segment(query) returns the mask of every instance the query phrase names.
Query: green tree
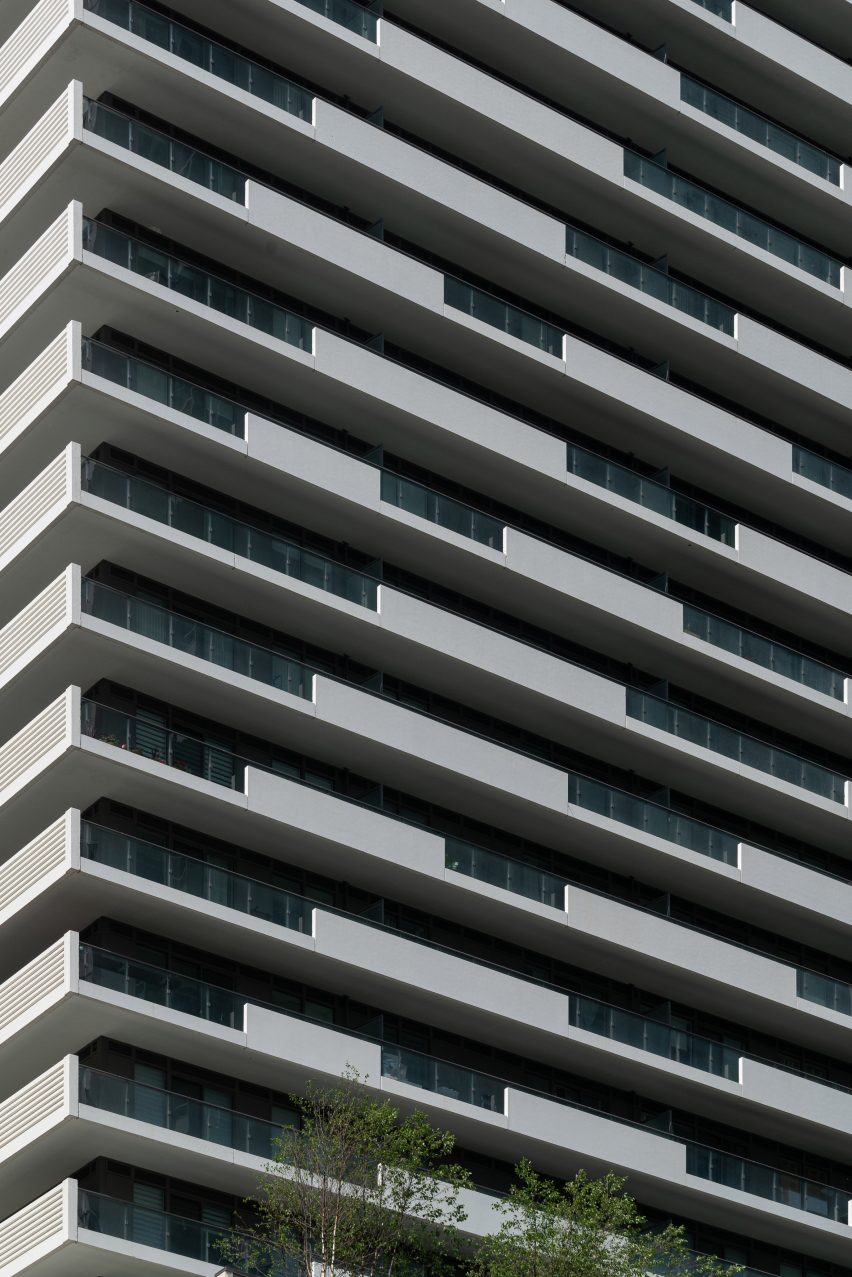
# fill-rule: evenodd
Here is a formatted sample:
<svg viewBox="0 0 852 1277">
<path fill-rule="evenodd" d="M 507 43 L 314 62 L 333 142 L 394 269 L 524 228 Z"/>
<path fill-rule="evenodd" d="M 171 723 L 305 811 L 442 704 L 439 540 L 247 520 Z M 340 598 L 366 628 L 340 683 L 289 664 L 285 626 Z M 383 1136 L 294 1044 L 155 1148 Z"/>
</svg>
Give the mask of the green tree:
<svg viewBox="0 0 852 1277">
<path fill-rule="evenodd" d="M 740 1268 L 690 1253 L 683 1228 L 669 1225 L 660 1231 L 650 1232 L 632 1197 L 624 1191 L 625 1180 L 611 1173 L 594 1180 L 582 1171 L 562 1186 L 536 1173 L 528 1161 L 521 1161 L 515 1168 L 515 1181 L 507 1197 L 494 1204 L 501 1217 L 498 1231 L 482 1241 L 469 1268 L 469 1277 L 646 1277 L 654 1272 L 669 1277 L 721 1277 L 738 1272 Z"/>
<path fill-rule="evenodd" d="M 310 1083 L 304 1096 L 291 1097 L 301 1116 L 301 1127 L 284 1131 L 254 1197 L 248 1198 L 240 1232 L 221 1245 L 222 1260 L 241 1270 L 269 1274 L 300 1272 L 311 1277 L 319 1270 L 320 1277 L 391 1277 L 424 1269 L 436 1273 L 457 1247 L 458 1227 L 466 1218 L 458 1196 L 468 1182 L 467 1172 L 450 1161 L 455 1141 L 451 1133 L 433 1128 L 421 1111 L 403 1116 L 393 1104 L 375 1098 L 358 1074 L 349 1069 L 339 1084 L 327 1088 Z"/>
</svg>

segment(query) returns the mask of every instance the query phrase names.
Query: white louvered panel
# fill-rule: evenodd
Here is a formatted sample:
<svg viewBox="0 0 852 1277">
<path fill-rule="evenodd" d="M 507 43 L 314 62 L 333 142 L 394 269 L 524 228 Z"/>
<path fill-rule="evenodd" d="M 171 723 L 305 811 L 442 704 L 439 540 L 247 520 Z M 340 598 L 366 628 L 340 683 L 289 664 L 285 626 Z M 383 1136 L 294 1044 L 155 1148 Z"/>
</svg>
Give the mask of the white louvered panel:
<svg viewBox="0 0 852 1277">
<path fill-rule="evenodd" d="M 52 992 L 62 987 L 64 972 L 64 939 L 61 939 L 0 986 L 0 1032 Z"/>
<path fill-rule="evenodd" d="M 0 396 L 0 448 L 4 439 L 38 404 L 67 380 L 71 371 L 71 355 L 67 332 L 62 332 Z"/>
<path fill-rule="evenodd" d="M 24 538 L 32 527 L 66 494 L 66 457 L 63 452 L 48 466 L 16 497 L 0 512 L 0 560 L 4 557 L 16 542 Z"/>
<path fill-rule="evenodd" d="M 43 1196 L 11 1216 L 0 1224 L 0 1270 L 22 1256 L 28 1251 L 61 1231 L 63 1224 L 64 1194 L 62 1185 L 58 1185 Z"/>
<path fill-rule="evenodd" d="M 63 864 L 66 853 L 66 823 L 64 815 L 4 864 L 0 869 L 0 914 L 41 878 Z"/>
<path fill-rule="evenodd" d="M 59 1063 L 0 1104 L 0 1148 L 10 1143 L 27 1130 L 35 1126 L 50 1114 L 62 1108 L 64 1101 L 64 1087 L 65 1070 L 64 1061 Z"/>
<path fill-rule="evenodd" d="M 15 264 L 0 281 L 0 328 L 4 327 L 15 311 L 30 294 L 36 292 L 42 284 L 68 257 L 71 250 L 72 222 L 72 209 L 65 210 Z"/>
<path fill-rule="evenodd" d="M 65 733 L 66 699 L 63 694 L 0 748 L 0 793 L 19 779 L 31 767 L 53 748 L 63 742 Z"/>
<path fill-rule="evenodd" d="M 38 52 L 40 47 L 71 15 L 69 0 L 41 0 L 0 48 L 0 86 L 8 86 Z"/>
<path fill-rule="evenodd" d="M 29 651 L 34 649 L 40 639 L 66 616 L 67 602 L 66 574 L 64 574 L 53 582 L 4 627 L 0 631 L 0 681 L 11 666 Z"/>
<path fill-rule="evenodd" d="M 32 180 L 33 175 L 54 150 L 58 150 L 70 140 L 70 100 L 72 91 L 70 86 L 25 136 L 0 165 L 0 210 L 18 194 L 20 188 Z"/>
</svg>

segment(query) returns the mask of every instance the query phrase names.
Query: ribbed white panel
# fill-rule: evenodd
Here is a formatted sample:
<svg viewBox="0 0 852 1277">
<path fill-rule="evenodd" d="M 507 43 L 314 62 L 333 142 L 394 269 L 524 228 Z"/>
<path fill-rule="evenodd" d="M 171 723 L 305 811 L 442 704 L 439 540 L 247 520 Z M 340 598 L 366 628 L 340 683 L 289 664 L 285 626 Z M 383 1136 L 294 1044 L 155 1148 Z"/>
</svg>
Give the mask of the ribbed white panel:
<svg viewBox="0 0 852 1277">
<path fill-rule="evenodd" d="M 0 512 L 0 560 L 4 557 L 16 542 L 23 539 L 45 514 L 66 495 L 66 456 L 63 452 L 52 462 L 16 497 Z"/>
<path fill-rule="evenodd" d="M 0 1223 L 0 1271 L 52 1236 L 61 1232 L 63 1225 L 64 1199 L 63 1185 L 58 1185 L 43 1196 Z"/>
<path fill-rule="evenodd" d="M 0 915 L 36 882 L 63 864 L 66 854 L 66 818 L 62 816 L 4 864 L 0 868 Z"/>
<path fill-rule="evenodd" d="M 71 139 L 71 102 L 73 87 L 69 85 L 67 89 L 0 165 L 0 214 L 8 203 L 18 197 L 22 188 L 32 181 L 34 174 L 53 152 L 58 153 Z"/>
<path fill-rule="evenodd" d="M 46 634 L 65 617 L 68 607 L 67 576 L 63 573 L 7 624 L 0 631 L 0 681 L 9 668 L 26 653 L 34 648 Z"/>
<path fill-rule="evenodd" d="M 36 293 L 52 273 L 57 270 L 70 255 L 72 247 L 73 223 L 72 209 L 68 207 L 15 264 L 0 281 L 0 328 L 4 327 L 17 308 L 24 302 L 29 294 Z"/>
<path fill-rule="evenodd" d="M 72 370 L 70 345 L 67 330 L 57 336 L 54 340 L 0 396 L 0 448 L 6 437 L 20 421 L 35 410 L 36 406 L 53 392 L 57 391 L 69 378 Z"/>
<path fill-rule="evenodd" d="M 50 38 L 51 34 L 70 18 L 71 12 L 69 0 L 41 0 L 0 48 L 0 87 L 7 86 L 38 52 L 40 46 Z"/>
<path fill-rule="evenodd" d="M 65 737 L 66 699 L 64 694 L 48 706 L 0 749 L 0 793 L 19 779 L 25 772 L 54 747 L 62 743 Z"/>
<path fill-rule="evenodd" d="M 0 1105 L 0 1149 L 12 1142 L 27 1130 L 35 1126 L 50 1114 L 62 1109 L 65 1097 L 65 1064 L 61 1061 L 56 1065 L 13 1095 Z"/>
<path fill-rule="evenodd" d="M 60 990 L 63 985 L 65 944 L 64 938 L 58 941 L 6 981 L 0 985 L 0 1032 L 52 992 Z M 4 1252 L 0 1246 L 0 1256 Z"/>
</svg>

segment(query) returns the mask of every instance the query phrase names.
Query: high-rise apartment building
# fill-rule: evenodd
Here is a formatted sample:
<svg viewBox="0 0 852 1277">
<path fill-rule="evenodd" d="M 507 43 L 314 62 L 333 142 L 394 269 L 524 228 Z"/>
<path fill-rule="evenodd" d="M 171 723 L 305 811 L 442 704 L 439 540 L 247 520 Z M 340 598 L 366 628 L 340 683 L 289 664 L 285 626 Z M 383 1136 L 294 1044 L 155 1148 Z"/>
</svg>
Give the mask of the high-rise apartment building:
<svg viewBox="0 0 852 1277">
<path fill-rule="evenodd" d="M 219 1238 L 293 1112 L 289 1094 L 355 1066 L 378 1092 L 451 1128 L 477 1188 L 466 1196 L 471 1234 L 493 1227 L 492 1204 L 522 1154 L 551 1176 L 618 1171 L 650 1219 L 684 1222 L 693 1248 L 775 1277 L 852 1275 L 852 442 L 852 168 L 852 4 L 843 0 L 430 0 L 236 0 L 1 0 L 0 46 L 0 1277 L 214 1277 Z"/>
</svg>

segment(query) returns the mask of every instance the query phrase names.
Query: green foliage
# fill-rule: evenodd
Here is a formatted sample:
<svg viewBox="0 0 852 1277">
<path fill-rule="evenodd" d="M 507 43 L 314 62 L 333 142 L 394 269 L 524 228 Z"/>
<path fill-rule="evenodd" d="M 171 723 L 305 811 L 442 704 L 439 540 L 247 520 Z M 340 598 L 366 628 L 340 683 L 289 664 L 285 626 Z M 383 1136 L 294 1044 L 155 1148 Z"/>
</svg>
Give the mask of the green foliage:
<svg viewBox="0 0 852 1277">
<path fill-rule="evenodd" d="M 715 1259 L 691 1254 L 682 1228 L 671 1225 L 658 1232 L 649 1232 L 631 1196 L 624 1192 L 625 1180 L 611 1173 L 594 1181 L 582 1171 L 562 1187 L 536 1173 L 528 1161 L 521 1161 L 515 1169 L 516 1180 L 508 1196 L 494 1205 L 501 1217 L 499 1230 L 482 1242 L 469 1268 L 469 1277 L 645 1277 L 656 1272 L 664 1277 L 726 1277 L 740 1270 Z"/>
<path fill-rule="evenodd" d="M 349 1070 L 339 1085 L 329 1088 L 309 1085 L 304 1097 L 291 1097 L 301 1113 L 301 1129 L 285 1130 L 254 1198 L 248 1199 L 244 1232 L 221 1246 L 222 1259 L 239 1269 L 261 1274 L 298 1273 L 311 1277 L 318 1267 L 321 1277 L 391 1277 L 424 1270 L 436 1274 L 456 1248 L 457 1227 L 465 1218 L 458 1191 L 468 1183 L 467 1173 L 449 1161 L 455 1143 L 451 1133 L 434 1129 L 422 1112 L 402 1116 L 392 1103 L 375 1099 L 355 1071 Z"/>
</svg>

